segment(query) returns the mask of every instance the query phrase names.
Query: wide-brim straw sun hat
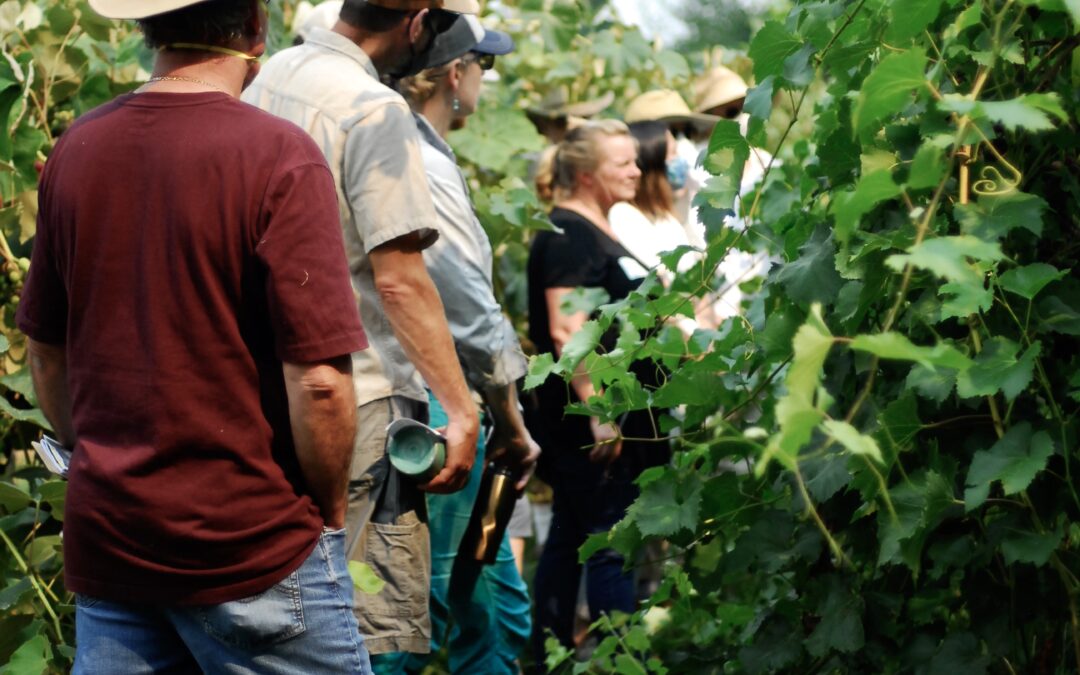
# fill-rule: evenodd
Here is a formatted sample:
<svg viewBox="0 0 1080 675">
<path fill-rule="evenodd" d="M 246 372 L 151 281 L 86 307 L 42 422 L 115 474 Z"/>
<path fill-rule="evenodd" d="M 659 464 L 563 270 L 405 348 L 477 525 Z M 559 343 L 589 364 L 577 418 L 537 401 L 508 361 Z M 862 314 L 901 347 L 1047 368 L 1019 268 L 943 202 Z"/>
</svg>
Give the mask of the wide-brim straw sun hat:
<svg viewBox="0 0 1080 675">
<path fill-rule="evenodd" d="M 723 66 L 717 66 L 708 71 L 694 82 L 694 111 L 701 113 L 726 105 L 745 97 L 748 91 L 748 85 L 740 76 L 733 71 Z"/>
<path fill-rule="evenodd" d="M 93 10 L 104 17 L 115 19 L 142 19 L 170 12 L 203 2 L 206 0 L 88 0 Z M 371 4 L 393 9 L 410 11 L 424 9 L 441 9 L 455 13 L 478 14 L 480 9 L 478 0 L 366 0 Z"/>
<path fill-rule="evenodd" d="M 677 123 L 690 123 L 699 128 L 707 130 L 712 128 L 721 118 L 717 116 L 693 112 L 685 101 L 675 90 L 653 90 L 642 94 L 631 101 L 625 112 L 624 119 L 627 124 L 638 122 L 658 121 L 670 124 Z"/>
</svg>

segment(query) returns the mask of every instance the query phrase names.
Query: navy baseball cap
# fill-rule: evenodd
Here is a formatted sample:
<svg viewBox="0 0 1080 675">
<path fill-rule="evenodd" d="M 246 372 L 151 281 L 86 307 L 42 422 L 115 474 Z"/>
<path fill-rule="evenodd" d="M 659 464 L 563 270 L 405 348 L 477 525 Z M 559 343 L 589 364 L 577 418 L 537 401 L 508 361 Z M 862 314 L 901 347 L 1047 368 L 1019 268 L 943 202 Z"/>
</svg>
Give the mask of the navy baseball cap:
<svg viewBox="0 0 1080 675">
<path fill-rule="evenodd" d="M 473 51 L 484 54 L 503 55 L 514 50 L 514 40 L 506 33 L 495 30 L 485 29 L 475 16 L 462 14 L 455 21 L 449 29 L 436 37 L 434 44 L 424 60 L 423 68 L 430 68 L 440 66 Z"/>
</svg>

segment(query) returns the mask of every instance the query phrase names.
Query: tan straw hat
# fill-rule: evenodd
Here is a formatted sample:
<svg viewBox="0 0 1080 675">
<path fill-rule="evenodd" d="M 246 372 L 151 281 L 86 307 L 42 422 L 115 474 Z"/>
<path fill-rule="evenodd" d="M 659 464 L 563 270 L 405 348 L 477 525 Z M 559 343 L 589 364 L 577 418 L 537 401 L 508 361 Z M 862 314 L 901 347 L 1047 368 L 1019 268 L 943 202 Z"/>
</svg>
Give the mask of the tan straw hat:
<svg viewBox="0 0 1080 675">
<path fill-rule="evenodd" d="M 141 19 L 173 11 L 197 4 L 206 0 L 88 0 L 93 10 L 104 17 L 115 19 Z"/>
<path fill-rule="evenodd" d="M 90 6 L 99 14 L 107 18 L 120 19 L 141 19 L 173 11 L 203 2 L 206 0 L 89 0 Z M 367 0 L 371 4 L 394 9 L 406 10 L 439 9 L 457 13 L 478 14 L 480 9 L 478 0 Z"/>
<path fill-rule="evenodd" d="M 461 14 L 479 14 L 480 8 L 478 0 L 366 0 L 369 4 L 405 11 L 412 11 L 424 9 L 438 9 Z"/>
<path fill-rule="evenodd" d="M 726 105 L 746 96 L 748 89 L 746 82 L 735 72 L 723 66 L 717 66 L 708 71 L 695 81 L 694 88 L 695 111 L 702 112 Z"/>
<path fill-rule="evenodd" d="M 630 123 L 649 121 L 659 121 L 667 123 L 689 122 L 700 128 L 711 128 L 721 119 L 716 116 L 692 112 L 687 104 L 679 94 L 672 90 L 654 90 L 642 94 L 631 101 L 624 116 L 625 122 Z"/>
</svg>

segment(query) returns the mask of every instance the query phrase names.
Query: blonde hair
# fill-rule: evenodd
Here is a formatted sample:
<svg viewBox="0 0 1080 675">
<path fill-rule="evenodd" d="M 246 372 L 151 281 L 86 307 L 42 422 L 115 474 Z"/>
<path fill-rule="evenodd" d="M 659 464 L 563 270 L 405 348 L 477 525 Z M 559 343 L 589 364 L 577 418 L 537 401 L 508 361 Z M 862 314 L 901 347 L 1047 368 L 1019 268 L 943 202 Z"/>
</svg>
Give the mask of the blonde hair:
<svg viewBox="0 0 1080 675">
<path fill-rule="evenodd" d="M 440 81 L 446 77 L 452 68 L 460 64 L 460 59 L 455 59 L 449 63 L 426 69 L 415 75 L 401 79 L 398 83 L 398 90 L 414 110 L 419 108 L 434 96 Z"/>
<path fill-rule="evenodd" d="M 601 160 L 599 142 L 602 137 L 612 137 L 623 136 L 633 138 L 626 124 L 618 120 L 606 119 L 587 122 L 570 130 L 562 142 L 548 148 L 541 155 L 536 174 L 535 183 L 538 196 L 545 201 L 559 200 L 569 198 L 577 188 L 580 174 L 595 171 Z"/>
</svg>

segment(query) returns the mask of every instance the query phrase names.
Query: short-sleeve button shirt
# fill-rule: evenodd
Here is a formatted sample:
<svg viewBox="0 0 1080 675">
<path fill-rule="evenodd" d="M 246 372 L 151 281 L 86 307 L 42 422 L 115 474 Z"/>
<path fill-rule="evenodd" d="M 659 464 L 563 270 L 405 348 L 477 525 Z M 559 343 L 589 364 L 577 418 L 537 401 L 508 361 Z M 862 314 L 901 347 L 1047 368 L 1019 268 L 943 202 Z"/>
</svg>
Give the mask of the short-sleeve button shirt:
<svg viewBox="0 0 1080 675">
<path fill-rule="evenodd" d="M 422 379 L 394 335 L 377 293 L 369 254 L 373 248 L 409 233 L 418 233 L 426 247 L 438 237 L 437 222 L 422 159 L 419 139 L 413 115 L 401 95 L 379 82 L 377 71 L 364 51 L 346 37 L 328 30 L 316 30 L 304 44 L 278 52 L 266 63 L 242 99 L 298 125 L 312 136 L 327 160 L 335 180 L 349 268 L 371 349 L 353 355 L 354 380 L 359 404 L 396 394 L 426 402 Z"/>
</svg>

